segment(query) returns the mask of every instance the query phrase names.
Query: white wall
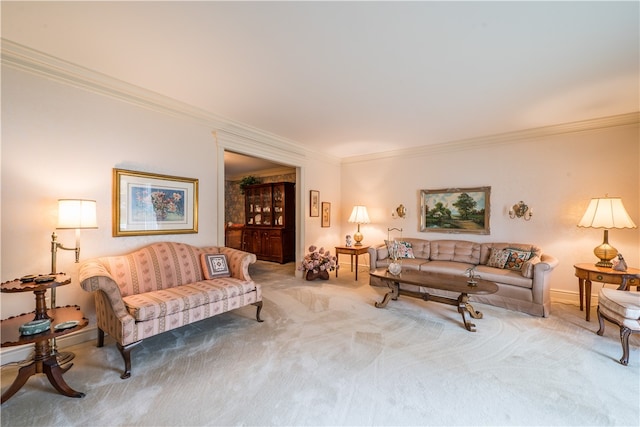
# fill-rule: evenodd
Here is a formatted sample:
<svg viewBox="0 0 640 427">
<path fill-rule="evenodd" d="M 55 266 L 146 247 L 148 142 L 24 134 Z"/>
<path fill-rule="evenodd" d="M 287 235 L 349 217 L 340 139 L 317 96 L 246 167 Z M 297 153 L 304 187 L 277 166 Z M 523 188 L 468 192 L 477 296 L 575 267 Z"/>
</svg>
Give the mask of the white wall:
<svg viewBox="0 0 640 427">
<path fill-rule="evenodd" d="M 481 242 L 496 241 L 535 243 L 560 260 L 560 266 L 553 272 L 551 285 L 556 297 L 568 296 L 577 299 L 577 283 L 573 267 L 574 263 L 598 261 L 591 251 L 603 240 L 603 230 L 576 227 L 591 197 L 620 196 L 636 225 L 640 225 L 639 128 L 637 124 L 521 139 L 505 142 L 475 144 L 470 142 L 464 150 L 458 145 L 420 152 L 400 153 L 383 158 L 346 161 L 342 169 L 342 205 L 358 200 L 368 207 L 372 223 L 361 227 L 367 245 L 381 244 L 387 236 L 387 227 L 403 227 L 405 236 L 429 239 L 463 239 Z M 420 189 L 491 186 L 490 235 L 432 233 L 419 231 L 420 205 Z M 610 243 L 622 253 L 630 266 L 640 267 L 640 229 L 610 230 Z M 508 218 L 509 207 L 522 200 L 535 210 L 531 221 Z M 391 211 L 401 203 L 409 210 L 406 219 L 392 219 Z M 345 221 L 342 227 L 351 227 Z"/>
<path fill-rule="evenodd" d="M 70 197 L 97 199 L 99 229 L 83 231 L 81 259 L 123 253 L 153 241 L 170 240 L 202 245 L 222 243 L 221 203 L 220 154 L 226 148 L 276 160 L 287 146 L 258 133 L 251 142 L 234 137 L 229 124 L 221 147 L 211 133 L 219 129 L 192 113 L 173 114 L 147 108 L 60 82 L 53 73 L 47 78 L 2 64 L 1 277 L 2 282 L 25 275 L 50 272 L 50 237 L 56 222 L 56 199 Z M 299 259 L 311 244 L 331 248 L 344 243 L 344 234 L 353 234 L 355 226 L 346 222 L 353 204 L 362 203 L 368 206 L 373 223 L 362 227 L 366 245 L 380 243 L 386 236 L 387 226 L 402 226 L 405 236 L 427 236 L 431 238 L 466 238 L 479 241 L 502 240 L 536 243 L 562 261 L 551 281 L 554 290 L 576 293 L 572 264 L 595 260 L 591 250 L 603 239 L 601 230 L 579 229 L 575 226 L 590 198 L 607 194 L 621 196 L 634 221 L 639 224 L 638 124 L 494 144 L 473 145 L 406 154 L 340 163 L 311 152 L 301 152 L 283 162 L 299 168 L 300 231 Z M 130 169 L 199 179 L 199 234 L 112 238 L 112 168 Z M 418 232 L 419 189 L 477 186 L 492 186 L 491 236 L 434 234 Z M 61 251 L 58 256 L 58 270 L 71 274 L 74 283 L 58 290 L 59 304 L 79 304 L 93 322 L 93 297 L 79 288 L 72 252 Z M 632 266 L 640 266 L 640 230 L 611 230 L 610 239 Z M 1 318 L 33 310 L 33 294 L 1 294 Z M 320 191 L 320 201 L 332 202 L 331 228 L 321 228 L 320 217 L 309 218 L 309 193 L 311 189 Z M 509 219 L 506 214 L 509 206 L 522 199 L 536 211 L 530 222 Z M 392 220 L 389 212 L 401 202 L 409 209 L 405 220 Z M 73 247 L 73 231 L 59 230 L 59 242 Z"/>
<path fill-rule="evenodd" d="M 223 198 L 219 155 L 224 151 L 217 143 L 213 127 L 186 114 L 166 114 L 63 83 L 9 67 L 2 66 L 2 90 L 1 251 L 0 280 L 4 282 L 29 274 L 44 274 L 50 271 L 50 241 L 57 222 L 57 198 L 84 198 L 98 200 L 98 230 L 83 230 L 81 238 L 81 260 L 112 254 L 122 254 L 151 242 L 168 240 L 200 245 L 223 244 L 222 220 L 217 218 L 225 210 L 218 205 Z M 195 234 L 148 236 L 112 237 L 112 168 L 119 168 L 199 179 L 199 232 Z M 307 226 L 304 221 L 308 216 L 308 188 L 320 190 L 323 201 L 331 201 L 339 209 L 340 193 L 340 164 L 336 161 L 327 161 L 316 155 L 307 167 L 304 153 L 300 162 L 302 188 L 299 194 L 305 215 L 300 219 L 302 232 L 301 249 L 313 242 L 329 245 L 338 226 L 337 222 L 329 229 L 323 229 L 314 217 Z M 79 288 L 73 251 L 58 251 L 57 270 L 70 274 L 73 283 L 58 289 L 57 300 L 58 305 L 79 304 L 93 325 L 95 317 L 92 295 Z M 1 294 L 1 319 L 34 310 L 33 293 L 19 294 Z M 253 141 L 235 139 L 226 134 L 222 142 L 227 148 L 242 144 L 241 151 L 260 155 L 273 141 L 261 141 L 259 133 Z M 57 230 L 59 242 L 68 247 L 75 246 L 74 230 Z M 272 150 L 271 159 L 278 160 L 276 151 Z M 305 250 L 299 249 L 298 259 Z"/>
</svg>

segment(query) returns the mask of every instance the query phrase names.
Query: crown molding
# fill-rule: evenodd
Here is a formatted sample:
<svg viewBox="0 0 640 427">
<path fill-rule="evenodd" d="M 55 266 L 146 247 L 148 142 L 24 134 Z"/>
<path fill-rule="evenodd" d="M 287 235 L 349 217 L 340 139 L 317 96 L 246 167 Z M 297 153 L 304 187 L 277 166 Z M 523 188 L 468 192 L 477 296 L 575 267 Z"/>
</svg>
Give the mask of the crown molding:
<svg viewBox="0 0 640 427">
<path fill-rule="evenodd" d="M 640 112 L 635 112 L 612 116 L 480 137 L 385 152 L 340 158 L 303 147 L 298 143 L 240 122 L 235 121 L 157 93 L 27 47 L 0 37 L 2 65 L 105 96 L 158 112 L 180 118 L 194 121 L 204 126 L 212 128 L 219 138 L 218 142 L 222 147 L 247 154 L 256 155 L 277 161 L 288 159 L 290 165 L 300 165 L 311 159 L 321 159 L 329 163 L 346 164 L 394 157 L 417 156 L 481 148 L 548 136 L 640 123 Z"/>
<path fill-rule="evenodd" d="M 256 148 L 261 152 L 274 151 L 291 154 L 296 158 L 316 157 L 317 153 L 307 150 L 298 143 L 240 122 L 232 120 L 143 88 L 30 48 L 1 37 L 1 59 L 2 65 L 97 94 L 115 99 L 147 109 L 176 117 L 193 121 L 229 136 L 225 140 L 244 141 L 252 141 L 250 152 L 256 155 Z"/>
<path fill-rule="evenodd" d="M 586 120 L 504 133 L 436 144 L 364 155 L 353 156 L 341 159 L 343 164 L 362 162 L 395 157 L 414 157 L 466 150 L 486 148 L 492 146 L 501 145 L 569 133 L 581 132 L 614 127 L 640 124 L 640 112 L 632 112 L 623 114 Z"/>
</svg>

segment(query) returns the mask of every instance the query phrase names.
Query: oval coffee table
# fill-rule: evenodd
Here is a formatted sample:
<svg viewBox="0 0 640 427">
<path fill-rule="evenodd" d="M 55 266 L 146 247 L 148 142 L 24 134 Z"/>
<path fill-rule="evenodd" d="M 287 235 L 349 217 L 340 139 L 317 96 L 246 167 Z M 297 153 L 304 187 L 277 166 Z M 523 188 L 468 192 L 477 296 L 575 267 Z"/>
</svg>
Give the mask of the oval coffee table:
<svg viewBox="0 0 640 427">
<path fill-rule="evenodd" d="M 478 319 L 483 317 L 482 313 L 474 309 L 468 301 L 469 295 L 480 294 L 491 294 L 499 291 L 496 283 L 487 280 L 477 279 L 475 284 L 470 284 L 468 276 L 427 272 L 415 270 L 403 270 L 399 275 L 393 275 L 385 269 L 378 269 L 368 273 L 372 276 L 383 280 L 390 289 L 381 302 L 374 303 L 377 308 L 385 308 L 390 299 L 397 300 L 400 294 L 422 299 L 426 301 L 432 301 L 457 306 L 463 320 L 466 329 L 471 332 L 475 332 L 475 324 L 468 321 L 465 316 L 466 311 L 472 317 Z M 400 288 L 402 284 L 406 284 L 440 290 L 450 291 L 459 294 L 458 299 L 409 290 Z"/>
</svg>

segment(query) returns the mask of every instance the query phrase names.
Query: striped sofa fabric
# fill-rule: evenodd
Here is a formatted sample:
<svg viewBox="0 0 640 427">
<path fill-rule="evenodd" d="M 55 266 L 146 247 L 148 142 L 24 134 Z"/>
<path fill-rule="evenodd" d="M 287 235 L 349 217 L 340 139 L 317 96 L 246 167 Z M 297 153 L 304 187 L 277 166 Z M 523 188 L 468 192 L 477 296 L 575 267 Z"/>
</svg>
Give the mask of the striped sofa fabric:
<svg viewBox="0 0 640 427">
<path fill-rule="evenodd" d="M 250 278 L 248 267 L 257 260 L 254 254 L 227 247 L 197 247 L 181 243 L 162 242 L 152 244 L 125 255 L 97 258 L 83 262 L 79 269 L 80 283 L 85 291 L 94 292 L 98 333 L 98 346 L 103 347 L 105 333 L 113 337 L 125 363 L 125 369 L 120 378 L 128 378 L 131 374 L 131 348 L 144 339 L 182 326 L 251 304 L 257 306 L 256 319 L 261 323 L 260 314 L 262 306 L 261 286 Z M 205 279 L 200 256 L 204 254 L 224 254 L 229 268 L 230 276 Z"/>
</svg>

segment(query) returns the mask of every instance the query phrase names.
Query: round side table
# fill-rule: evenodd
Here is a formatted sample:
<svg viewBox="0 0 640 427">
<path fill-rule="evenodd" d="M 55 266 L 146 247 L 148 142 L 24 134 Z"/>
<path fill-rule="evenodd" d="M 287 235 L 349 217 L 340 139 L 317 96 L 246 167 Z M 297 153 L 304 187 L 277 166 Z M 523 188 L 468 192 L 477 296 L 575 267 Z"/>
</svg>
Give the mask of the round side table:
<svg viewBox="0 0 640 427">
<path fill-rule="evenodd" d="M 52 281 L 39 283 L 35 282 L 22 282 L 18 280 L 2 283 L 0 289 L 2 293 L 34 292 L 36 300 L 36 310 L 33 312 L 11 317 L 0 322 L 2 340 L 1 347 L 8 347 L 35 344 L 35 356 L 31 363 L 20 368 L 17 376 L 13 383 L 1 396 L 1 403 L 5 402 L 15 394 L 33 374 L 44 373 L 57 391 L 66 396 L 73 397 L 85 397 L 84 393 L 72 389 L 61 376 L 74 365 L 72 363 L 63 369 L 58 363 L 57 358 L 52 354 L 49 340 L 77 331 L 87 326 L 88 322 L 78 306 L 70 306 L 51 309 L 47 309 L 44 295 L 47 289 L 68 284 L 72 281 L 66 275 L 56 275 Z M 23 336 L 18 328 L 31 320 L 51 319 L 51 324 L 49 329 L 37 334 Z M 65 328 L 55 327 L 62 324 L 71 325 Z"/>
</svg>

